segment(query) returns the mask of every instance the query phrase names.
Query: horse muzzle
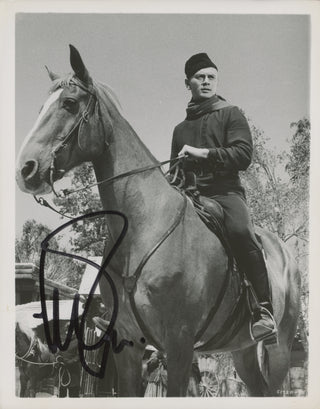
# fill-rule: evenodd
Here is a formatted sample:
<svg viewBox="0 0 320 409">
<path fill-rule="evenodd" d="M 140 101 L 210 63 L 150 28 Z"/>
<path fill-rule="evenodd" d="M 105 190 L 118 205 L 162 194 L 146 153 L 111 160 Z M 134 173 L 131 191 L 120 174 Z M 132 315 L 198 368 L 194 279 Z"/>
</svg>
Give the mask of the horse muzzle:
<svg viewBox="0 0 320 409">
<path fill-rule="evenodd" d="M 39 162 L 33 159 L 29 159 L 31 160 L 26 161 L 23 166 L 19 169 L 17 169 L 16 175 L 16 179 L 19 187 L 23 192 L 35 194 L 40 194 L 49 193 L 51 190 L 50 185 L 45 182 L 40 176 L 39 167 Z"/>
</svg>

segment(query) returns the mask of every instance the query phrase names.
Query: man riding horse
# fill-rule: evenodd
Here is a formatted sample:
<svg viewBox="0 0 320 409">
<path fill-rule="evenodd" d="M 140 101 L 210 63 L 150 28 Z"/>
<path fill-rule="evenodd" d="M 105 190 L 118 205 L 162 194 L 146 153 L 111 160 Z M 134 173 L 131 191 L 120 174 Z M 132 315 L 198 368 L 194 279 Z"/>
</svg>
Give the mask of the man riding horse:
<svg viewBox="0 0 320 409">
<path fill-rule="evenodd" d="M 272 316 L 273 312 L 270 295 L 267 271 L 261 247 L 256 238 L 246 202 L 245 191 L 240 181 L 239 172 L 247 169 L 251 162 L 253 148 L 252 139 L 248 123 L 238 107 L 232 105 L 216 94 L 218 79 L 218 68 L 211 60 L 206 53 L 199 53 L 188 59 L 185 65 L 185 83 L 192 96 L 186 110 L 187 114 L 186 119 L 175 127 L 172 142 L 171 157 L 185 156 L 184 167 L 185 171 L 192 171 L 196 177 L 196 187 L 201 195 L 220 204 L 224 212 L 224 222 L 230 246 L 239 268 L 249 278 L 261 306 L 254 312 L 254 322 L 252 326 L 252 334 L 255 339 L 260 339 L 276 332 L 276 325 Z"/>
<path fill-rule="evenodd" d="M 260 312 L 253 329 L 254 340 L 248 334 L 249 315 L 226 333 L 237 306 L 244 311 L 244 291 L 235 292 L 235 286 L 228 284 L 233 269 L 223 242 L 206 227 L 185 195 L 170 186 L 159 168 L 159 164 L 118 109 L 109 87 L 92 79 L 77 50 L 70 45 L 70 60 L 74 75 L 65 77 L 49 75 L 54 82 L 51 94 L 44 106 L 36 123 L 24 142 L 17 161 L 17 183 L 23 191 L 36 195 L 53 191 L 55 181 L 86 160 L 92 162 L 97 180 L 102 206 L 108 213 L 108 227 L 110 235 L 105 252 L 100 285 L 103 302 L 108 308 L 112 300 L 118 300 L 118 308 L 114 304 L 112 317 L 119 339 L 132 341 L 120 352 L 114 354 L 117 368 L 119 396 L 139 396 L 141 389 L 142 360 L 148 343 L 167 354 L 168 397 L 186 396 L 194 351 L 217 352 L 231 351 L 237 372 L 247 386 L 251 396 L 275 396 L 287 373 L 299 310 L 300 275 L 293 257 L 279 237 L 256 226 L 268 263 L 268 280 L 260 247 L 255 238 L 237 171 L 246 169 L 251 162 L 252 143 L 248 125 L 238 108 L 231 106 L 216 95 L 217 69 L 206 55 L 195 56 L 186 64 L 187 82 L 193 97 L 189 106 L 187 119 L 175 129 L 172 156 L 188 154 L 192 167 L 198 178 L 197 187 L 206 200 L 216 199 L 223 206 L 228 237 L 240 267 L 251 280 L 261 302 L 268 306 Z M 268 287 L 270 282 L 278 342 L 269 349 L 261 368 L 257 340 L 263 335 L 276 330 L 271 313 L 271 303 Z M 127 220 L 125 226 L 121 216 L 125 215 Z"/>
</svg>

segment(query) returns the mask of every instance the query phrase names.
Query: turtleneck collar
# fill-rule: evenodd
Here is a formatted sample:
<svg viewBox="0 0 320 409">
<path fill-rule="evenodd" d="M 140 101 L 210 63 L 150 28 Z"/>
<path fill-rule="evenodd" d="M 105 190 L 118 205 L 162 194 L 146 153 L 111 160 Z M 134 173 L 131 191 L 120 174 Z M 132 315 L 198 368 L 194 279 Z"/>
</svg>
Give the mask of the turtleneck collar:
<svg viewBox="0 0 320 409">
<path fill-rule="evenodd" d="M 225 101 L 225 99 L 217 95 L 215 95 L 210 98 L 200 101 L 196 101 L 192 100 L 188 103 L 187 110 L 186 108 L 187 115 L 186 119 L 196 119 L 207 113 L 209 113 L 215 111 L 231 105 L 229 103 Z"/>
</svg>

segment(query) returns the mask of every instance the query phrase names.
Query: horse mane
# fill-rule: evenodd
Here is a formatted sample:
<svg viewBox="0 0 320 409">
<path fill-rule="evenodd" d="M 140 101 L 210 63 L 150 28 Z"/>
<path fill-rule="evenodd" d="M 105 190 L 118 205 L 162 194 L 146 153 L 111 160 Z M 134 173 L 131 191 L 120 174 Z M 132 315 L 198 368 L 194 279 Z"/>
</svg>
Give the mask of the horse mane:
<svg viewBox="0 0 320 409">
<path fill-rule="evenodd" d="M 116 108 L 117 108 L 118 111 L 122 113 L 122 107 L 120 102 L 115 92 L 109 85 L 100 82 L 95 85 L 97 86 L 97 84 L 104 90 L 108 97 Z"/>
</svg>

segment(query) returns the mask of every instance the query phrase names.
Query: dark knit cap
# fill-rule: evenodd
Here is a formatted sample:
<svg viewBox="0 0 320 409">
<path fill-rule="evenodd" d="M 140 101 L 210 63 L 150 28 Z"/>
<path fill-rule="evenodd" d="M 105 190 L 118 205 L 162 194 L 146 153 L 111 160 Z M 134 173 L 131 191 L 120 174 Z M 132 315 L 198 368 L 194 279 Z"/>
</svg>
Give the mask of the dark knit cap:
<svg viewBox="0 0 320 409">
<path fill-rule="evenodd" d="M 199 53 L 194 55 L 188 59 L 185 65 L 185 73 L 187 77 L 188 78 L 192 77 L 195 73 L 201 69 L 205 68 L 212 67 L 218 70 L 217 66 L 213 63 L 206 53 Z"/>
</svg>

